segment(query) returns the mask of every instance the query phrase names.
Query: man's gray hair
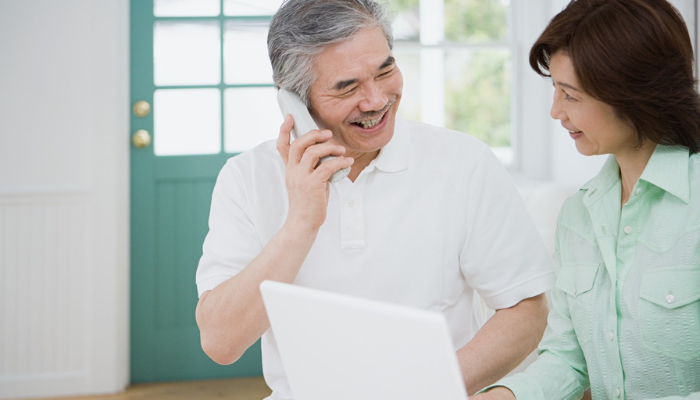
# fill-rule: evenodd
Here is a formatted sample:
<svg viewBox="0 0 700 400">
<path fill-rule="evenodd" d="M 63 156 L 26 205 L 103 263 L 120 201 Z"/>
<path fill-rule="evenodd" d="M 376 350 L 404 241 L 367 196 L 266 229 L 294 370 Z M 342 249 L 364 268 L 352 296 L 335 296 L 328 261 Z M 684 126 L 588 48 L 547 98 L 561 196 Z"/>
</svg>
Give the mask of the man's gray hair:
<svg viewBox="0 0 700 400">
<path fill-rule="evenodd" d="M 281 87 L 298 94 L 309 107 L 309 90 L 316 78 L 313 69 L 314 58 L 329 45 L 345 41 L 362 29 L 380 27 L 386 37 L 390 49 L 394 46 L 391 25 L 391 18 L 386 4 L 380 4 L 372 0 L 289 0 L 284 2 L 272 19 L 267 40 L 269 57 L 272 65 L 275 87 Z"/>
</svg>

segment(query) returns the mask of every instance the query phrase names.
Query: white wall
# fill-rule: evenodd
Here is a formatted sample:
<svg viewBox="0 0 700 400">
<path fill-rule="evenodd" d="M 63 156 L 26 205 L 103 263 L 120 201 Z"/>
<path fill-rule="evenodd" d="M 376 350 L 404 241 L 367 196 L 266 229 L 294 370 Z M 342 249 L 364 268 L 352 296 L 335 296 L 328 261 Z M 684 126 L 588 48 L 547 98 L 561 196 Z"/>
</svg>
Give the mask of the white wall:
<svg viewBox="0 0 700 400">
<path fill-rule="evenodd" d="M 115 392 L 123 389 L 128 382 L 128 205 L 128 121 L 128 2 L 124 0 L 0 0 L 0 399 Z"/>
</svg>

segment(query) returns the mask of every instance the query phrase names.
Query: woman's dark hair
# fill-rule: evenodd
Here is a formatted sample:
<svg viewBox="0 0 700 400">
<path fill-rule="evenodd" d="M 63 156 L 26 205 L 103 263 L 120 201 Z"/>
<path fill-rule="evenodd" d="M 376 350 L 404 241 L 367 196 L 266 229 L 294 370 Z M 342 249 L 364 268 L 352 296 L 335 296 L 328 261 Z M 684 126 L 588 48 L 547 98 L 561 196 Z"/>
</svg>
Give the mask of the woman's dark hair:
<svg viewBox="0 0 700 400">
<path fill-rule="evenodd" d="M 700 99 L 693 74 L 693 50 L 686 26 L 679 12 L 665 0 L 572 0 L 565 9 L 553 18 L 531 49 L 529 59 L 531 67 L 540 75 L 549 77 L 549 65 L 552 55 L 563 50 L 570 58 L 583 90 L 595 98 L 612 106 L 620 117 L 631 122 L 637 133 L 639 145 L 646 139 L 662 144 L 687 146 L 692 153 L 700 152 Z"/>
</svg>

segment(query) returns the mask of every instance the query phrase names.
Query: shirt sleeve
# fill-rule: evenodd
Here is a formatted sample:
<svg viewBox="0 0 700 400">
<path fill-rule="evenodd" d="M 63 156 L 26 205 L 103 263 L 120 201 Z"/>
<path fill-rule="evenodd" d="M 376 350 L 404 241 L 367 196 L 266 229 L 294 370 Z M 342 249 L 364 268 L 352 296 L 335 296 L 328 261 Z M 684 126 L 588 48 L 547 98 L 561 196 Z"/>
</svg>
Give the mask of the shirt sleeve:
<svg viewBox="0 0 700 400">
<path fill-rule="evenodd" d="M 212 194 L 212 199 L 209 220 L 209 230 L 203 245 L 203 253 L 200 259 L 196 274 L 196 280 L 199 296 L 234 276 L 249 264 L 262 250 L 262 245 L 254 224 L 250 217 L 249 207 L 240 175 L 233 162 L 229 161 L 220 172 Z"/>
<path fill-rule="evenodd" d="M 470 211 L 466 216 L 467 235 L 460 256 L 460 266 L 468 284 L 478 292 L 488 307 L 498 309 L 511 307 L 523 300 L 543 293 L 550 289 L 554 280 L 554 271 L 551 257 L 510 176 L 501 163 L 489 149 L 485 148 L 466 186 L 468 191 L 466 209 Z"/>
<path fill-rule="evenodd" d="M 589 387 L 588 371 L 585 358 L 574 329 L 568 305 L 567 294 L 555 285 L 552 291 L 552 309 L 549 314 L 547 330 L 539 347 L 539 357 L 523 372 L 504 378 L 495 384 L 482 390 L 482 392 L 498 386 L 504 386 L 511 390 L 518 400 L 548 400 L 552 399 L 577 400 L 581 398 L 585 389 Z M 559 252 L 559 239 L 555 245 L 555 262 L 558 268 L 560 263 Z"/>
</svg>

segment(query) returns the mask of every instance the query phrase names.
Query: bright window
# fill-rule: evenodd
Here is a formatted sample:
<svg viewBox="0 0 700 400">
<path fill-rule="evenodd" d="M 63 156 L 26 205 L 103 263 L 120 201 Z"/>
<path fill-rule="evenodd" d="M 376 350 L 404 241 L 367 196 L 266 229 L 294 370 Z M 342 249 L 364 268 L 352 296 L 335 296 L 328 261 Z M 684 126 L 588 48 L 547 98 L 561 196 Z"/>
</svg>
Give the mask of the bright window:
<svg viewBox="0 0 700 400">
<path fill-rule="evenodd" d="M 559 135 L 561 127 L 549 117 L 551 85 L 530 70 L 527 59 L 530 47 L 552 17 L 567 4 L 569 0 L 389 0 L 390 6 L 396 17 L 394 25 L 395 43 L 394 52 L 404 76 L 405 87 L 400 112 L 405 117 L 468 133 L 488 143 L 516 178 L 572 180 L 568 171 L 589 170 L 577 164 L 579 158 L 567 137 Z M 157 155 L 201 154 L 216 151 L 238 153 L 275 136 L 282 118 L 276 106 L 264 41 L 270 19 L 283 0 L 240 1 L 236 0 L 154 0 L 154 80 L 160 99 L 168 99 L 168 89 L 191 90 L 194 96 L 201 89 L 216 89 L 219 94 L 220 124 L 212 123 L 217 115 L 192 117 L 190 124 L 168 123 L 169 116 L 157 104 L 154 111 L 159 122 L 154 128 Z M 220 145 L 198 149 L 192 146 L 187 136 L 201 133 L 202 126 L 218 128 Z M 685 17 L 695 40 L 696 0 L 672 0 Z M 175 106 L 181 107 L 187 100 L 182 98 Z M 261 124 L 260 115 L 267 116 Z"/>
<path fill-rule="evenodd" d="M 513 73 L 513 57 L 516 44 L 513 40 L 512 11 L 509 0 L 391 0 L 390 5 L 395 14 L 394 30 L 395 40 L 394 52 L 405 79 L 404 94 L 400 111 L 405 117 L 468 133 L 487 143 L 505 164 L 513 166 L 516 153 L 513 149 L 516 123 L 513 113 L 514 102 L 513 97 L 517 83 Z"/>
<path fill-rule="evenodd" d="M 487 143 L 515 175 L 545 179 L 551 174 L 550 136 L 548 110 L 550 99 L 547 85 L 528 68 L 526 59 L 529 47 L 554 13 L 548 1 L 538 0 L 390 0 L 390 6 L 396 17 L 394 27 L 395 41 L 394 52 L 404 76 L 405 88 L 400 112 L 404 117 L 469 133 Z M 276 106 L 265 42 L 269 20 L 283 0 L 240 1 L 234 0 L 154 0 L 154 80 L 156 93 L 154 137 L 156 154 L 161 156 L 242 152 L 277 135 L 282 116 Z M 187 93 L 197 94 L 218 92 L 208 98 L 219 113 L 189 115 L 169 110 L 186 109 L 193 99 L 187 100 Z M 191 135 L 201 135 L 205 128 L 209 134 L 218 128 L 218 134 L 209 138 L 205 147 L 191 146 Z M 172 108 L 160 107 L 169 100 Z M 173 122 L 187 117 L 187 123 Z"/>
</svg>

